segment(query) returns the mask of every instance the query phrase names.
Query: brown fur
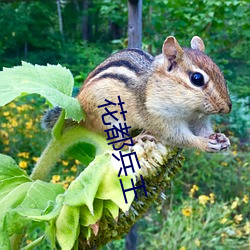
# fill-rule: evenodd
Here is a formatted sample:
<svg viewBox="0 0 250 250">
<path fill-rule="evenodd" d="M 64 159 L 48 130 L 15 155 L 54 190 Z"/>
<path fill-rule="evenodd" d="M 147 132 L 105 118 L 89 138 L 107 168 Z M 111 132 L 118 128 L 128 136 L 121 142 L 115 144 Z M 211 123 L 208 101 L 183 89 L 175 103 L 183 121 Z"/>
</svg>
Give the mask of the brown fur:
<svg viewBox="0 0 250 250">
<path fill-rule="evenodd" d="M 83 125 L 88 128 L 101 133 L 116 123 L 114 120 L 110 126 L 103 125 L 101 117 L 104 112 L 104 108 L 98 108 L 98 106 L 104 104 L 106 99 L 113 102 L 118 103 L 118 95 L 120 95 L 122 101 L 125 102 L 124 110 L 127 110 L 126 119 L 127 125 L 132 127 L 132 129 L 142 129 L 154 136 L 163 143 L 183 147 L 195 147 L 209 152 L 220 151 L 223 146 L 221 142 L 217 142 L 216 147 L 208 138 L 213 132 L 208 118 L 208 114 L 215 113 L 226 113 L 230 112 L 231 104 L 224 77 L 215 63 L 206 55 L 202 52 L 205 48 L 202 40 L 198 37 L 193 37 L 191 45 L 197 49 L 182 49 L 174 37 L 168 37 L 163 45 L 163 53 L 155 58 L 145 52 L 138 50 L 125 50 L 113 55 L 98 66 L 87 78 L 78 96 L 78 98 L 87 115 L 87 118 Z M 204 86 L 200 87 L 195 86 L 190 82 L 189 73 L 194 70 L 202 70 L 208 79 Z M 119 106 L 108 106 L 109 111 L 119 110 Z M 123 122 L 122 116 L 118 114 L 119 122 Z"/>
</svg>

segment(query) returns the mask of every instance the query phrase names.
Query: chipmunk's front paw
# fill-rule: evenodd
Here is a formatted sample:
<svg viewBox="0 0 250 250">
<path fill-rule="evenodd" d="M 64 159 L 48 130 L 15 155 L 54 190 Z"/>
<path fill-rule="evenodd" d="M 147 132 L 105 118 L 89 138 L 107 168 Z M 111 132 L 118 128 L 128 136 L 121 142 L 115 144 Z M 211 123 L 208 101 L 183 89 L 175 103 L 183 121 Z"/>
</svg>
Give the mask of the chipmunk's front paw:
<svg viewBox="0 0 250 250">
<path fill-rule="evenodd" d="M 156 142 L 156 140 L 154 136 L 150 135 L 145 132 L 146 133 L 142 133 L 137 136 L 133 138 L 133 142 L 136 143 L 142 143 L 147 140 Z"/>
<path fill-rule="evenodd" d="M 208 139 L 208 147 L 207 152 L 218 152 L 227 150 L 230 146 L 230 142 L 229 140 L 224 134 L 220 133 L 213 133 L 215 134 L 211 134 Z"/>
</svg>

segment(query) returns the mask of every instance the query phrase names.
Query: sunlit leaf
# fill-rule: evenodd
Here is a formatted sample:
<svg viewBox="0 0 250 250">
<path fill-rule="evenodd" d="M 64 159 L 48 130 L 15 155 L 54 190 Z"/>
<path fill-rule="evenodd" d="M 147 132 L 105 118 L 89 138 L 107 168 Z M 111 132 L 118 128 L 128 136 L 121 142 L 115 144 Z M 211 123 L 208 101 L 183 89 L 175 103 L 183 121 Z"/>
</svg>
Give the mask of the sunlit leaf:
<svg viewBox="0 0 250 250">
<path fill-rule="evenodd" d="M 72 95 L 74 81 L 72 75 L 70 71 L 64 67 L 60 65 L 50 65 L 44 66 L 34 65 L 24 62 L 23 61 L 21 66 L 17 66 L 13 68 L 4 68 L 2 72 L 0 72 L 0 107 L 12 101 L 17 97 L 29 94 L 35 93 L 40 95 L 46 98 L 48 102 L 54 106 L 58 106 L 65 109 L 66 114 L 66 118 L 71 118 L 77 121 L 83 120 L 84 116 L 81 105 L 76 98 L 71 97 Z"/>
<path fill-rule="evenodd" d="M 68 189 L 65 193 L 65 199 L 64 203 L 71 206 L 81 206 L 86 204 L 93 215 L 93 203 L 96 193 L 105 173 L 107 169 L 110 165 L 110 154 L 105 154 L 103 155 L 97 156 L 93 162 L 72 182 Z"/>
<path fill-rule="evenodd" d="M 23 170 L 18 166 L 14 160 L 14 159 L 9 156 L 1 154 L 0 155 L 0 181 L 3 180 L 13 177 L 22 176 L 22 175 L 28 177 L 24 170 Z"/>
<path fill-rule="evenodd" d="M 103 212 L 103 200 L 95 199 L 93 205 L 94 212 L 93 216 L 86 205 L 81 207 L 80 210 L 80 225 L 83 226 L 87 226 L 95 224 L 102 216 Z"/>
<path fill-rule="evenodd" d="M 88 165 L 94 159 L 96 151 L 95 147 L 91 144 L 83 142 L 79 142 L 68 149 L 66 153 L 73 158 L 78 160 L 86 165 Z"/>
<path fill-rule="evenodd" d="M 61 210 L 60 214 L 56 221 L 56 237 L 62 249 L 67 250 L 71 250 L 73 247 L 78 236 L 79 230 L 79 220 L 80 208 L 66 205 L 64 205 Z"/>
</svg>

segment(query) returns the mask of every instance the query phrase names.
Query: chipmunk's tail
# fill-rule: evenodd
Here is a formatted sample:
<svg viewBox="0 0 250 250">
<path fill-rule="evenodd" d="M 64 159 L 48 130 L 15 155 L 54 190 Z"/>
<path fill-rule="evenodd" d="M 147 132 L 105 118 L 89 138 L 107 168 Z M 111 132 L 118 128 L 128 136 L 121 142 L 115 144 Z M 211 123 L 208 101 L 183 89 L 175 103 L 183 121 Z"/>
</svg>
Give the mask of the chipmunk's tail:
<svg viewBox="0 0 250 250">
<path fill-rule="evenodd" d="M 60 107 L 56 106 L 56 107 L 49 109 L 46 111 L 45 112 L 45 113 L 41 120 L 42 128 L 46 130 L 51 130 L 54 126 L 58 119 L 61 113 L 61 109 L 62 110 Z"/>
</svg>

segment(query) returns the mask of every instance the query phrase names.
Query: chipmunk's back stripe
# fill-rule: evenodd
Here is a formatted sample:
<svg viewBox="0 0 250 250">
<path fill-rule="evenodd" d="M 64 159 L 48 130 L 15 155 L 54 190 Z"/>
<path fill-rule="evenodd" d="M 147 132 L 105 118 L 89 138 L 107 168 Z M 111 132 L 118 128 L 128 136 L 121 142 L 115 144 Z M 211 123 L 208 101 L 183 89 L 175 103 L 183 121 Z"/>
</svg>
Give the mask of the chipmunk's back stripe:
<svg viewBox="0 0 250 250">
<path fill-rule="evenodd" d="M 97 78 L 95 79 L 98 80 L 108 78 L 114 79 L 125 83 L 127 85 L 129 82 L 129 78 L 128 78 L 125 76 L 121 74 L 117 74 L 107 73 L 105 74 L 104 74 Z"/>
<path fill-rule="evenodd" d="M 112 61 L 103 66 L 100 67 L 96 69 L 93 73 L 91 77 L 93 78 L 94 77 L 103 71 L 107 70 L 108 68 L 115 67 L 124 67 L 136 73 L 137 74 L 139 74 L 140 70 L 137 66 L 133 64 L 126 60 L 118 60 L 116 61 Z"/>
<path fill-rule="evenodd" d="M 145 57 L 145 60 L 146 58 L 149 62 L 153 62 L 154 61 L 154 57 L 147 53 L 142 50 L 134 48 L 130 49 L 126 49 L 126 51 L 129 51 L 137 53 Z"/>
</svg>

